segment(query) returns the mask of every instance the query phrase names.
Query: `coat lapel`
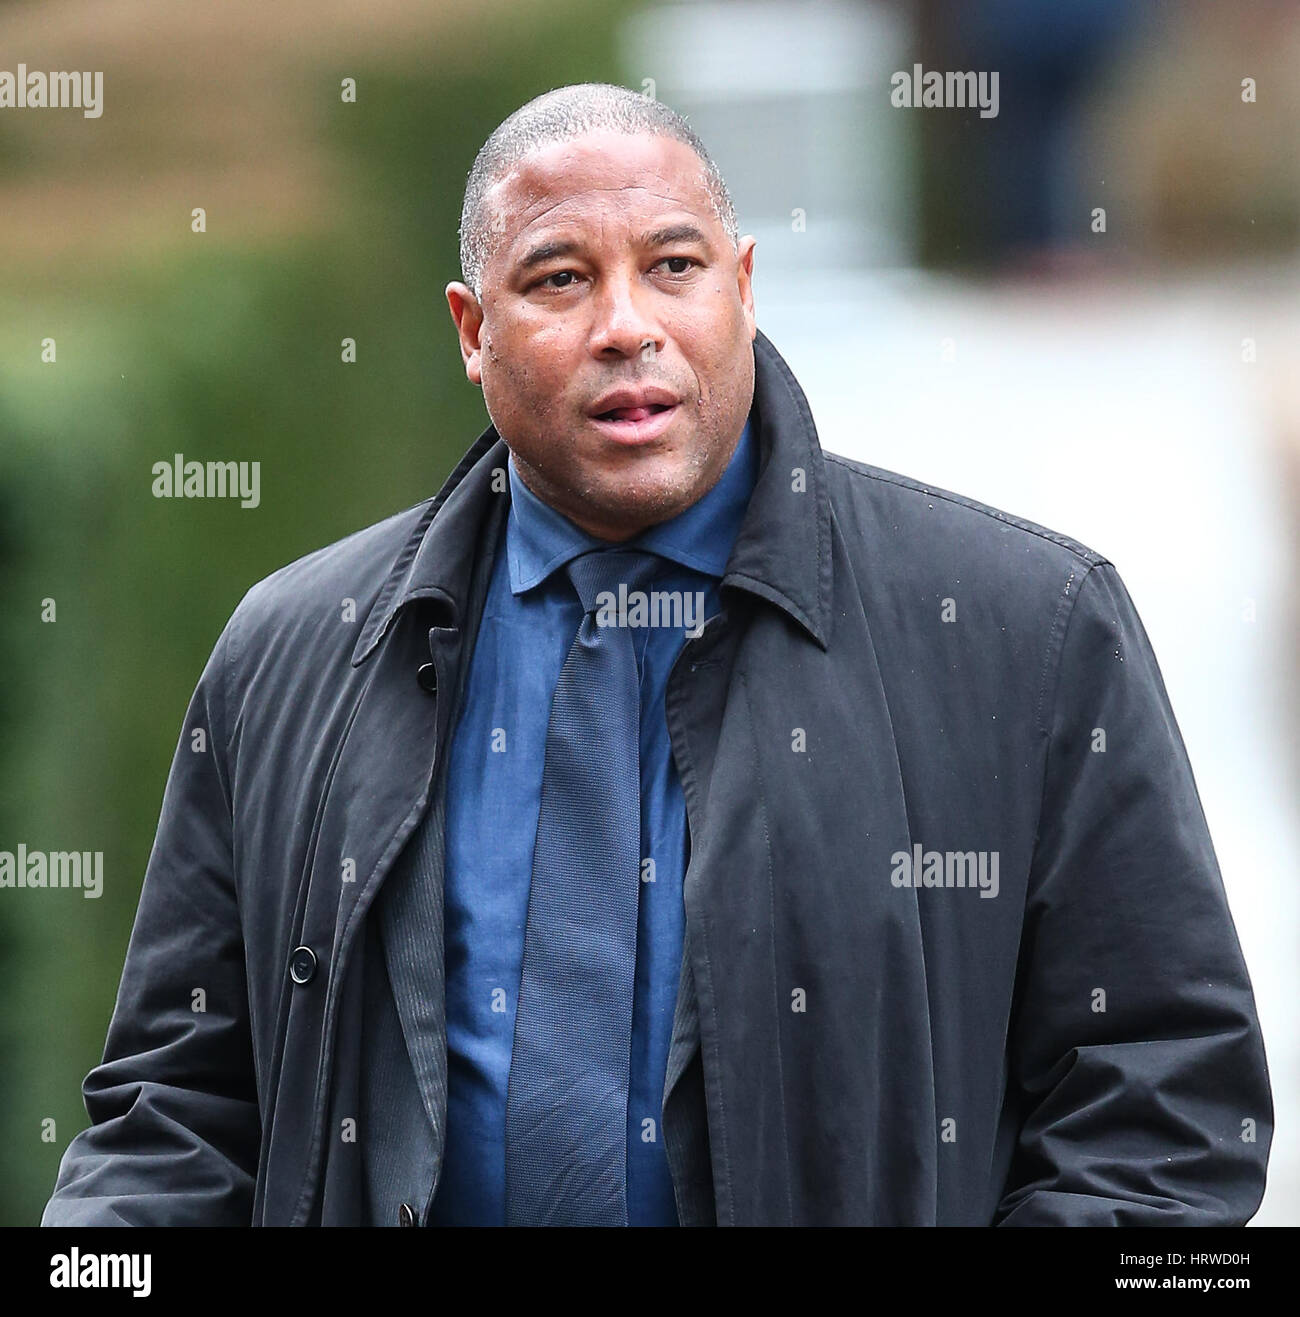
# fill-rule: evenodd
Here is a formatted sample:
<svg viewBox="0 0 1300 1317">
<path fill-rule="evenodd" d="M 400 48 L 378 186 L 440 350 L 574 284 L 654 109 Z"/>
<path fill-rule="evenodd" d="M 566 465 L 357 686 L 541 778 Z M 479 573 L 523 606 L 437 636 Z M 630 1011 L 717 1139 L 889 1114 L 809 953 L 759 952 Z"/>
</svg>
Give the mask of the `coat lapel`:
<svg viewBox="0 0 1300 1317">
<path fill-rule="evenodd" d="M 508 450 L 490 426 L 458 465 L 417 526 L 376 599 L 355 645 L 352 666 L 370 668 L 343 741 L 322 808 L 303 923 L 304 942 L 331 948 L 308 1167 L 295 1215 L 303 1215 L 317 1182 L 341 988 L 359 927 L 429 807 L 435 770 L 445 747 L 453 706 L 451 695 L 463 673 L 465 622 L 482 537 L 498 532 L 509 499 L 493 495 L 505 482 L 493 478 L 493 468 L 504 470 Z M 445 1029 L 442 988 L 441 883 L 405 882 L 395 900 L 380 907 L 381 927 L 386 927 L 385 954 L 403 1028 L 431 1119 L 439 1125 L 439 1084 L 445 1096 Z M 442 859 L 417 844 L 408 857 L 426 873 Z M 436 695 L 421 687 L 416 673 L 432 660 L 438 674 Z M 441 827 L 425 829 L 441 848 Z M 409 930 L 401 924 L 404 914 L 413 921 Z"/>
<path fill-rule="evenodd" d="M 444 733 L 439 735 L 440 752 L 426 811 L 406 853 L 376 901 L 388 974 L 407 1046 L 425 1108 L 440 1140 L 445 1122 L 447 1071 L 444 946 L 444 840 L 447 750 Z M 475 561 L 468 613 L 462 628 L 434 628 L 429 634 L 430 647 L 439 676 L 438 697 L 449 722 L 460 704 L 472 646 L 478 630 L 508 502 L 497 498 L 491 505 L 484 530 L 482 548 Z M 459 686 L 452 699 L 452 682 Z"/>
<path fill-rule="evenodd" d="M 829 629 L 829 602 L 832 590 L 830 513 L 821 454 L 807 401 L 787 365 L 761 330 L 755 338 L 755 394 L 752 418 L 762 459 L 759 476 L 725 571 L 722 615 L 709 619 L 702 636 L 686 646 L 671 674 L 666 705 L 675 762 L 682 783 L 693 845 L 685 886 L 693 885 L 704 822 L 703 806 L 720 736 L 720 712 L 726 704 L 740 620 L 763 601 L 780 607 L 824 650 Z M 664 1108 L 700 1045 L 699 1005 L 687 927 L 665 1084 Z"/>
</svg>

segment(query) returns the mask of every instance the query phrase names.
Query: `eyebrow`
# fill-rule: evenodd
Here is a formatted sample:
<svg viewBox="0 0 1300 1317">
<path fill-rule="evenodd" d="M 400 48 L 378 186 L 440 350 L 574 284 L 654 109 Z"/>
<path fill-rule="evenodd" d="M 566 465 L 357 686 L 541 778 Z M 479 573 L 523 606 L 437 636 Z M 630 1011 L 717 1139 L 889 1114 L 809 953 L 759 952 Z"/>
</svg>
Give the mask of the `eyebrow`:
<svg viewBox="0 0 1300 1317">
<path fill-rule="evenodd" d="M 647 247 L 656 247 L 674 244 L 695 242 L 708 247 L 708 241 L 704 233 L 694 224 L 686 222 L 664 227 L 642 235 L 641 244 Z"/>
<path fill-rule="evenodd" d="M 660 247 L 677 243 L 699 243 L 707 248 L 709 244 L 706 236 L 696 224 L 684 222 L 667 226 L 642 234 L 639 245 L 649 248 Z M 517 262 L 516 269 L 527 270 L 559 257 L 570 255 L 580 250 L 582 244 L 569 240 L 551 240 L 533 247 Z"/>
</svg>

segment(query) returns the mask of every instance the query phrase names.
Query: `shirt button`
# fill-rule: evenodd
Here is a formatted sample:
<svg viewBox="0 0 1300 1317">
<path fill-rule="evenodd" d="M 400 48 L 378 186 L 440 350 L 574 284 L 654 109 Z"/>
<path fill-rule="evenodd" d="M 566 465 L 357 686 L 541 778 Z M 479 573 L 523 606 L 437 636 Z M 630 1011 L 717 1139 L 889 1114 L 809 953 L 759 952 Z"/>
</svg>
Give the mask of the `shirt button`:
<svg viewBox="0 0 1300 1317">
<path fill-rule="evenodd" d="M 306 945 L 295 948 L 291 955 L 289 966 L 291 977 L 294 983 L 300 986 L 307 984 L 313 978 L 316 971 L 317 961 L 314 952 Z"/>
<path fill-rule="evenodd" d="M 413 1227 L 416 1223 L 416 1219 L 414 1210 L 410 1204 L 404 1202 L 400 1204 L 398 1211 L 398 1224 L 402 1227 Z"/>
</svg>

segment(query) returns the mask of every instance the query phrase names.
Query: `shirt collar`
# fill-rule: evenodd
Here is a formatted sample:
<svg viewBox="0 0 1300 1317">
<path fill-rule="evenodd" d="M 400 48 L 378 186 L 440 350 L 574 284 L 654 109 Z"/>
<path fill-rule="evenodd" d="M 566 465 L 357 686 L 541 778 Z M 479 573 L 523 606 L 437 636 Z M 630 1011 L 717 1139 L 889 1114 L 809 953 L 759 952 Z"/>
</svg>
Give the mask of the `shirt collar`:
<svg viewBox="0 0 1300 1317">
<path fill-rule="evenodd" d="M 618 547 L 648 551 L 721 579 L 757 478 L 758 456 L 748 419 L 720 481 L 701 498 L 673 518 L 650 527 Z M 572 558 L 592 549 L 610 548 L 609 542 L 593 537 L 532 492 L 518 476 L 512 460 L 507 464 L 512 503 L 507 522 L 506 541 L 511 591 L 517 595 L 535 587 Z"/>
</svg>

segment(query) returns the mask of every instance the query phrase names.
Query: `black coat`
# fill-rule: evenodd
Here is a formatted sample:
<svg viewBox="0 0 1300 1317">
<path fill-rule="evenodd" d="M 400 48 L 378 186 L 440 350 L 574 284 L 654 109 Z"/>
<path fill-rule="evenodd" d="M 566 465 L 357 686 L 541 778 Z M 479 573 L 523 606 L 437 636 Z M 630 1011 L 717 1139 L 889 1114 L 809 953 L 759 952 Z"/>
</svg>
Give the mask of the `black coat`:
<svg viewBox="0 0 1300 1317">
<path fill-rule="evenodd" d="M 1253 996 L 1185 750 L 1146 634 L 1114 566 L 1078 542 L 972 501 L 820 450 L 808 404 L 781 356 L 758 334 L 754 420 L 764 466 L 723 579 L 723 609 L 683 651 L 670 678 L 665 710 L 690 822 L 685 951 L 662 1124 L 683 1221 L 728 1224 L 1244 1224 L 1260 1203 L 1272 1126 L 1271 1094 Z M 408 1223 L 425 1220 L 439 1165 L 446 1098 L 439 778 L 508 492 L 505 445 L 489 426 L 434 498 L 284 568 L 251 589 L 225 628 L 196 690 L 172 769 L 104 1056 L 83 1085 L 92 1126 L 70 1143 L 43 1223 Z M 209 750 L 193 751 L 190 730 L 208 729 Z"/>
</svg>

